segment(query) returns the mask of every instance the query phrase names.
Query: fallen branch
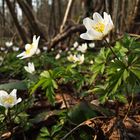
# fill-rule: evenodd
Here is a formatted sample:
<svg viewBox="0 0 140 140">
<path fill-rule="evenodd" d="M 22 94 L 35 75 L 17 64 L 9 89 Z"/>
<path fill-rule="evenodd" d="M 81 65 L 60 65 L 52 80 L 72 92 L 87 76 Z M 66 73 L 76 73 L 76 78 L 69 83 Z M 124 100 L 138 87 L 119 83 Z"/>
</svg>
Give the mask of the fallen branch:
<svg viewBox="0 0 140 140">
<path fill-rule="evenodd" d="M 51 40 L 48 44 L 47 42 L 48 49 L 52 48 L 53 47 L 57 44 L 65 39 L 71 35 L 77 32 L 81 32 L 80 33 L 85 31 L 85 27 L 83 25 L 77 24 L 79 25 L 74 25 L 68 28 L 61 33 L 58 34 L 52 39 Z"/>
</svg>

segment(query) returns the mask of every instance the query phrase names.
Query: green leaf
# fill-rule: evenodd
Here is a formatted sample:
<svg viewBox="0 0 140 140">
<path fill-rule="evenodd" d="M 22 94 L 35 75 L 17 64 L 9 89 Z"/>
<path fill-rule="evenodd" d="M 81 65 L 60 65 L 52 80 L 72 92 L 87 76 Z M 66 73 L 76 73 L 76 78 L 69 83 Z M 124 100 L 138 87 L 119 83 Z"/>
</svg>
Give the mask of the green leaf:
<svg viewBox="0 0 140 140">
<path fill-rule="evenodd" d="M 54 105 L 55 99 L 55 95 L 53 87 L 48 87 L 46 90 L 46 96 L 47 96 L 49 101 Z"/>
<path fill-rule="evenodd" d="M 140 68 L 133 67 L 130 69 L 131 71 L 132 72 L 140 79 Z"/>
<path fill-rule="evenodd" d="M 40 75 L 41 77 L 50 78 L 50 74 L 49 71 L 43 71 Z"/>
<path fill-rule="evenodd" d="M 123 73 L 123 81 L 126 81 L 127 77 L 128 79 L 129 73 L 126 69 L 125 69 Z"/>
<path fill-rule="evenodd" d="M 46 127 L 42 127 L 44 128 L 41 128 L 40 133 L 41 131 L 40 135 L 41 137 L 45 137 L 50 136 L 50 133 Z"/>
<path fill-rule="evenodd" d="M 119 101 L 123 103 L 127 103 L 127 99 L 125 95 L 117 93 L 116 95 L 115 95 L 118 100 Z"/>
<path fill-rule="evenodd" d="M 30 95 L 31 94 L 35 92 L 36 89 L 37 91 L 37 87 L 38 88 L 47 80 L 45 78 L 41 78 L 37 83 L 38 84 L 35 84 L 31 90 L 31 91 Z"/>
<path fill-rule="evenodd" d="M 55 134 L 57 133 L 61 130 L 63 126 L 60 124 L 58 125 L 54 125 L 52 128 L 51 136 L 57 135 Z"/>
<path fill-rule="evenodd" d="M 88 119 L 99 115 L 97 114 L 99 113 L 96 109 L 91 107 L 87 102 L 83 101 L 79 103 L 75 106 L 69 111 L 68 115 L 71 121 L 77 124 L 78 124 Z"/>
<path fill-rule="evenodd" d="M 55 82 L 52 78 L 52 83 L 54 88 L 57 89 L 58 89 L 58 84 L 57 86 L 56 80 Z"/>
<path fill-rule="evenodd" d="M 0 85 L 0 89 L 7 90 L 16 89 L 20 90 L 24 90 L 28 89 L 27 85 L 27 81 L 16 81 L 18 82 L 14 82 L 3 84 Z"/>
</svg>

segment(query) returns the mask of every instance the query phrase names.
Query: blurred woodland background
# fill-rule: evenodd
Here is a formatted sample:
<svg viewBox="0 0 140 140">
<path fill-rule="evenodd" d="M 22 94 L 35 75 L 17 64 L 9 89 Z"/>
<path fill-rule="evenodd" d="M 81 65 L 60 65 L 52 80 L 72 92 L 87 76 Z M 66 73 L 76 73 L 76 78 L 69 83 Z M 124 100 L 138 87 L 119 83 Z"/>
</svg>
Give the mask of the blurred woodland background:
<svg viewBox="0 0 140 140">
<path fill-rule="evenodd" d="M 113 21 L 115 25 L 115 30 L 117 34 L 121 34 L 125 32 L 139 34 L 140 32 L 140 12 L 139 14 L 140 8 L 140 1 L 138 0 L 81 0 L 0 0 L 0 45 L 2 46 L 5 41 L 9 41 L 18 42 L 22 46 L 31 40 L 33 35 L 40 35 L 42 43 L 47 45 L 48 49 L 57 45 L 64 44 L 69 43 L 71 39 L 75 38 L 76 32 L 84 32 L 85 29 L 82 23 L 83 18 L 88 16 L 92 17 L 93 12 L 97 11 L 102 14 L 105 11 L 110 14 L 111 14 Z"/>
</svg>

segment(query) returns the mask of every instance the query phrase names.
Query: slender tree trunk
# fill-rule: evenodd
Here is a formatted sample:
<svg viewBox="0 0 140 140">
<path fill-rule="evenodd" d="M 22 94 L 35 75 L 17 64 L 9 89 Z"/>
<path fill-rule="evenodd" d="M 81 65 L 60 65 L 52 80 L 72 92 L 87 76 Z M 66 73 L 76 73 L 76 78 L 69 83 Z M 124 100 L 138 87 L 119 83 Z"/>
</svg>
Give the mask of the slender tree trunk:
<svg viewBox="0 0 140 140">
<path fill-rule="evenodd" d="M 9 1 L 11 0 L 5 0 L 6 3 L 8 7 L 12 17 L 17 29 L 18 33 L 19 34 L 21 39 L 22 39 L 23 43 L 26 44 L 28 42 L 26 37 L 25 32 L 22 27 L 21 27 L 19 23 L 15 12 L 13 7 L 12 6 L 11 2 Z"/>
<path fill-rule="evenodd" d="M 41 30 L 41 24 L 36 18 L 33 11 L 28 4 L 28 3 L 23 0 L 17 0 L 17 1 L 19 5 L 26 17 L 30 25 L 30 27 L 33 33 L 37 35 L 42 36 L 40 37 L 44 39 L 47 40 L 46 34 L 45 30 Z"/>
<path fill-rule="evenodd" d="M 5 19 L 5 2 L 6 1 L 2 0 L 2 9 L 3 19 Z M 5 20 L 3 20 L 3 24 L 5 27 Z"/>
<path fill-rule="evenodd" d="M 33 8 L 32 5 L 32 0 L 27 0 L 28 5 L 32 8 Z"/>
<path fill-rule="evenodd" d="M 85 0 L 85 17 L 92 15 L 90 14 L 93 13 L 93 1 L 91 0 Z"/>
<path fill-rule="evenodd" d="M 61 23 L 62 19 L 62 15 L 61 4 L 62 6 L 61 0 L 57 0 L 58 5 L 58 9 L 59 21 L 59 26 Z"/>
</svg>

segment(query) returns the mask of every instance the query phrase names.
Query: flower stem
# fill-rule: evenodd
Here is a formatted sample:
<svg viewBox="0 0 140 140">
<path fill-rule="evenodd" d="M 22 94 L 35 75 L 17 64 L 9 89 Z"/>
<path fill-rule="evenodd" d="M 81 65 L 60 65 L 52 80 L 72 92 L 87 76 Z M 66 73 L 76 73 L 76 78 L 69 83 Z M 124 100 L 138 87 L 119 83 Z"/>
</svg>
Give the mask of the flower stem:
<svg viewBox="0 0 140 140">
<path fill-rule="evenodd" d="M 12 126 L 12 122 L 11 115 L 9 107 L 8 110 L 7 108 L 5 114 L 7 121 L 6 122 L 7 130 L 11 132 L 11 138 L 10 139 L 12 140 L 13 133 Z"/>
<path fill-rule="evenodd" d="M 110 42 L 109 44 L 108 42 L 105 38 L 104 40 L 105 42 L 111 51 L 113 55 L 117 58 L 118 61 L 120 61 L 118 57 L 113 50 L 111 44 L 110 46 Z"/>
</svg>

